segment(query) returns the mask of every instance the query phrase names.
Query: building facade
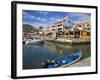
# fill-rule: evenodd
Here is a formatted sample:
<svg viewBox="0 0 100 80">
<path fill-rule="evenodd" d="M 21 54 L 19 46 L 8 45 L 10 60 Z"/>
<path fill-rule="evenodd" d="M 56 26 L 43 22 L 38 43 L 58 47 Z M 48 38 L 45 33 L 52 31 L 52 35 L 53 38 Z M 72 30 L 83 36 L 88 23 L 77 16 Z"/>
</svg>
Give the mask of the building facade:
<svg viewBox="0 0 100 80">
<path fill-rule="evenodd" d="M 77 27 L 74 27 L 72 22 L 70 20 L 68 16 L 67 16 L 62 19 L 60 19 L 56 21 L 52 24 L 48 25 L 47 29 L 46 27 L 43 32 L 48 35 L 48 34 L 51 35 L 55 34 L 56 33 L 58 37 L 63 36 L 67 38 L 67 37 L 72 38 L 72 37 L 77 38 L 90 38 L 91 32 L 91 25 L 90 20 L 84 20 L 76 22 L 75 26 Z"/>
<path fill-rule="evenodd" d="M 62 32 L 66 29 L 68 29 L 68 27 L 72 27 L 70 24 L 72 23 L 69 23 L 69 17 L 67 16 L 62 19 L 59 19 L 52 24 L 48 25 L 47 30 L 48 31 L 49 29 L 49 32 L 52 32 L 50 33 L 55 32 Z"/>
<path fill-rule="evenodd" d="M 90 20 L 86 20 L 82 21 L 78 21 L 76 25 L 76 28 L 79 29 L 80 33 L 80 38 L 85 38 L 90 37 L 91 33 L 91 24 Z"/>
</svg>

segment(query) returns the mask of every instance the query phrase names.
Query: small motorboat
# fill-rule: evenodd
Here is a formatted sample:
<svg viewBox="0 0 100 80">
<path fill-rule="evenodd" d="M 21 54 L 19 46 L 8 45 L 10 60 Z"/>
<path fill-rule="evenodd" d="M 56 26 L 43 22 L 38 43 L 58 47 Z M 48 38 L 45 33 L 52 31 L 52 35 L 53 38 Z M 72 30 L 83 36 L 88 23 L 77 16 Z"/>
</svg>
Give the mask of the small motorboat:
<svg viewBox="0 0 100 80">
<path fill-rule="evenodd" d="M 76 61 L 80 60 L 80 59 L 82 56 L 82 52 L 80 50 L 79 52 L 71 53 L 64 56 L 62 56 L 58 57 L 53 60 L 49 60 L 43 63 L 43 68 L 54 68 L 63 66 L 67 66 L 71 64 L 76 62 Z"/>
<path fill-rule="evenodd" d="M 24 43 L 27 44 L 33 44 L 31 45 L 36 44 L 40 44 L 44 43 L 44 40 L 40 39 L 29 39 Z"/>
</svg>

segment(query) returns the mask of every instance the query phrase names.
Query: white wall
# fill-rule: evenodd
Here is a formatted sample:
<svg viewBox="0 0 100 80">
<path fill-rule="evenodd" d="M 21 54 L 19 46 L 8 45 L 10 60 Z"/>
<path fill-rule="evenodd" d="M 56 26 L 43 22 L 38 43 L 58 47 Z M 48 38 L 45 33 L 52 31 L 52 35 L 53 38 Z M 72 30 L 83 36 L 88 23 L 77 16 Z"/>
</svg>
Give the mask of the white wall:
<svg viewBox="0 0 100 80">
<path fill-rule="evenodd" d="M 11 66 L 10 67 L 11 63 L 11 49 L 10 51 L 11 47 L 10 49 L 11 45 L 9 44 L 11 44 L 10 39 L 11 41 L 11 33 L 10 35 L 11 31 L 11 21 L 10 6 L 11 0 L 0 0 L 0 80 L 11 80 L 10 76 Z M 99 74 L 85 75 L 69 76 L 58 77 L 44 78 L 26 79 L 29 80 L 100 80 L 100 73 L 99 71 Z M 32 1 L 36 1 L 49 2 L 54 3 L 52 2 L 57 3 L 76 4 L 91 5 L 96 5 L 100 5 L 100 0 L 30 0 Z M 97 21 L 100 21 L 100 16 L 98 16 L 99 20 Z M 100 52 L 100 48 L 99 50 L 98 54 Z M 99 39 L 98 41 L 100 41 L 100 36 Z M 98 26 L 98 30 L 100 30 L 99 28 Z M 100 35 L 100 31 L 98 31 L 99 33 Z M 99 11 L 99 15 L 100 13 L 100 11 Z M 100 44 L 100 42 L 97 43 Z M 100 56 L 100 54 L 97 55 Z M 100 57 L 99 60 L 100 62 Z M 100 63 L 99 66 L 100 68 Z M 100 6 L 99 7 L 100 10 L 100 7 Z M 100 71 L 100 69 L 98 70 Z"/>
</svg>

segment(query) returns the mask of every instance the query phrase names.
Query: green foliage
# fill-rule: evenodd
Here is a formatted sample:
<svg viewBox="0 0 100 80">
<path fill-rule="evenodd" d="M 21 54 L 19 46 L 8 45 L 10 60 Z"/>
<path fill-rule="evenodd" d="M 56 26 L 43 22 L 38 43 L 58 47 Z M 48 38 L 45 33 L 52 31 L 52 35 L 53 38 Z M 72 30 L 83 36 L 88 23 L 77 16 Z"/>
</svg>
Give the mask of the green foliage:
<svg viewBox="0 0 100 80">
<path fill-rule="evenodd" d="M 43 29 L 42 25 L 41 27 L 40 25 L 39 29 Z"/>
<path fill-rule="evenodd" d="M 23 24 L 23 32 L 27 33 L 38 32 L 38 28 L 37 30 L 36 28 L 29 24 Z"/>
</svg>

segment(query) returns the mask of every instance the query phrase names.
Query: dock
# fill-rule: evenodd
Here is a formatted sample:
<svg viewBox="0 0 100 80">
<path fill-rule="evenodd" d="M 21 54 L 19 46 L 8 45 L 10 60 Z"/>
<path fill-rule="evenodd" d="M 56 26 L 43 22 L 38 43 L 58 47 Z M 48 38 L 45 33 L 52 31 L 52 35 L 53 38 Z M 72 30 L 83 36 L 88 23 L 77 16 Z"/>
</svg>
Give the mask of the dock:
<svg viewBox="0 0 100 80">
<path fill-rule="evenodd" d="M 90 43 L 91 39 L 86 37 L 87 38 L 68 38 L 70 37 L 66 38 L 59 38 L 61 37 L 57 38 L 50 37 L 38 36 L 31 36 L 39 39 L 43 39 L 44 41 L 57 43 L 66 44 L 72 44 L 70 45 L 77 44 L 81 44 Z M 22 41 L 25 42 L 25 40 Z"/>
<path fill-rule="evenodd" d="M 70 65 L 70 67 L 75 67 L 80 66 L 78 67 L 90 66 L 91 65 L 90 62 L 91 64 L 90 60 L 91 62 L 90 57 L 88 57 L 80 61 L 75 63 L 75 64 Z"/>
<path fill-rule="evenodd" d="M 47 39 L 46 41 L 57 43 L 66 44 L 72 44 L 70 45 L 77 44 L 81 44 L 90 43 L 90 38 L 83 39 L 79 38 L 65 38 L 67 39 L 63 38 L 59 38 L 54 40 L 52 39 Z"/>
<path fill-rule="evenodd" d="M 90 57 L 86 57 L 88 58 L 83 59 L 72 64 L 68 66 L 64 65 L 63 67 L 81 67 L 90 66 L 91 64 L 90 65 L 91 61 L 90 63 L 91 59 Z"/>
</svg>

